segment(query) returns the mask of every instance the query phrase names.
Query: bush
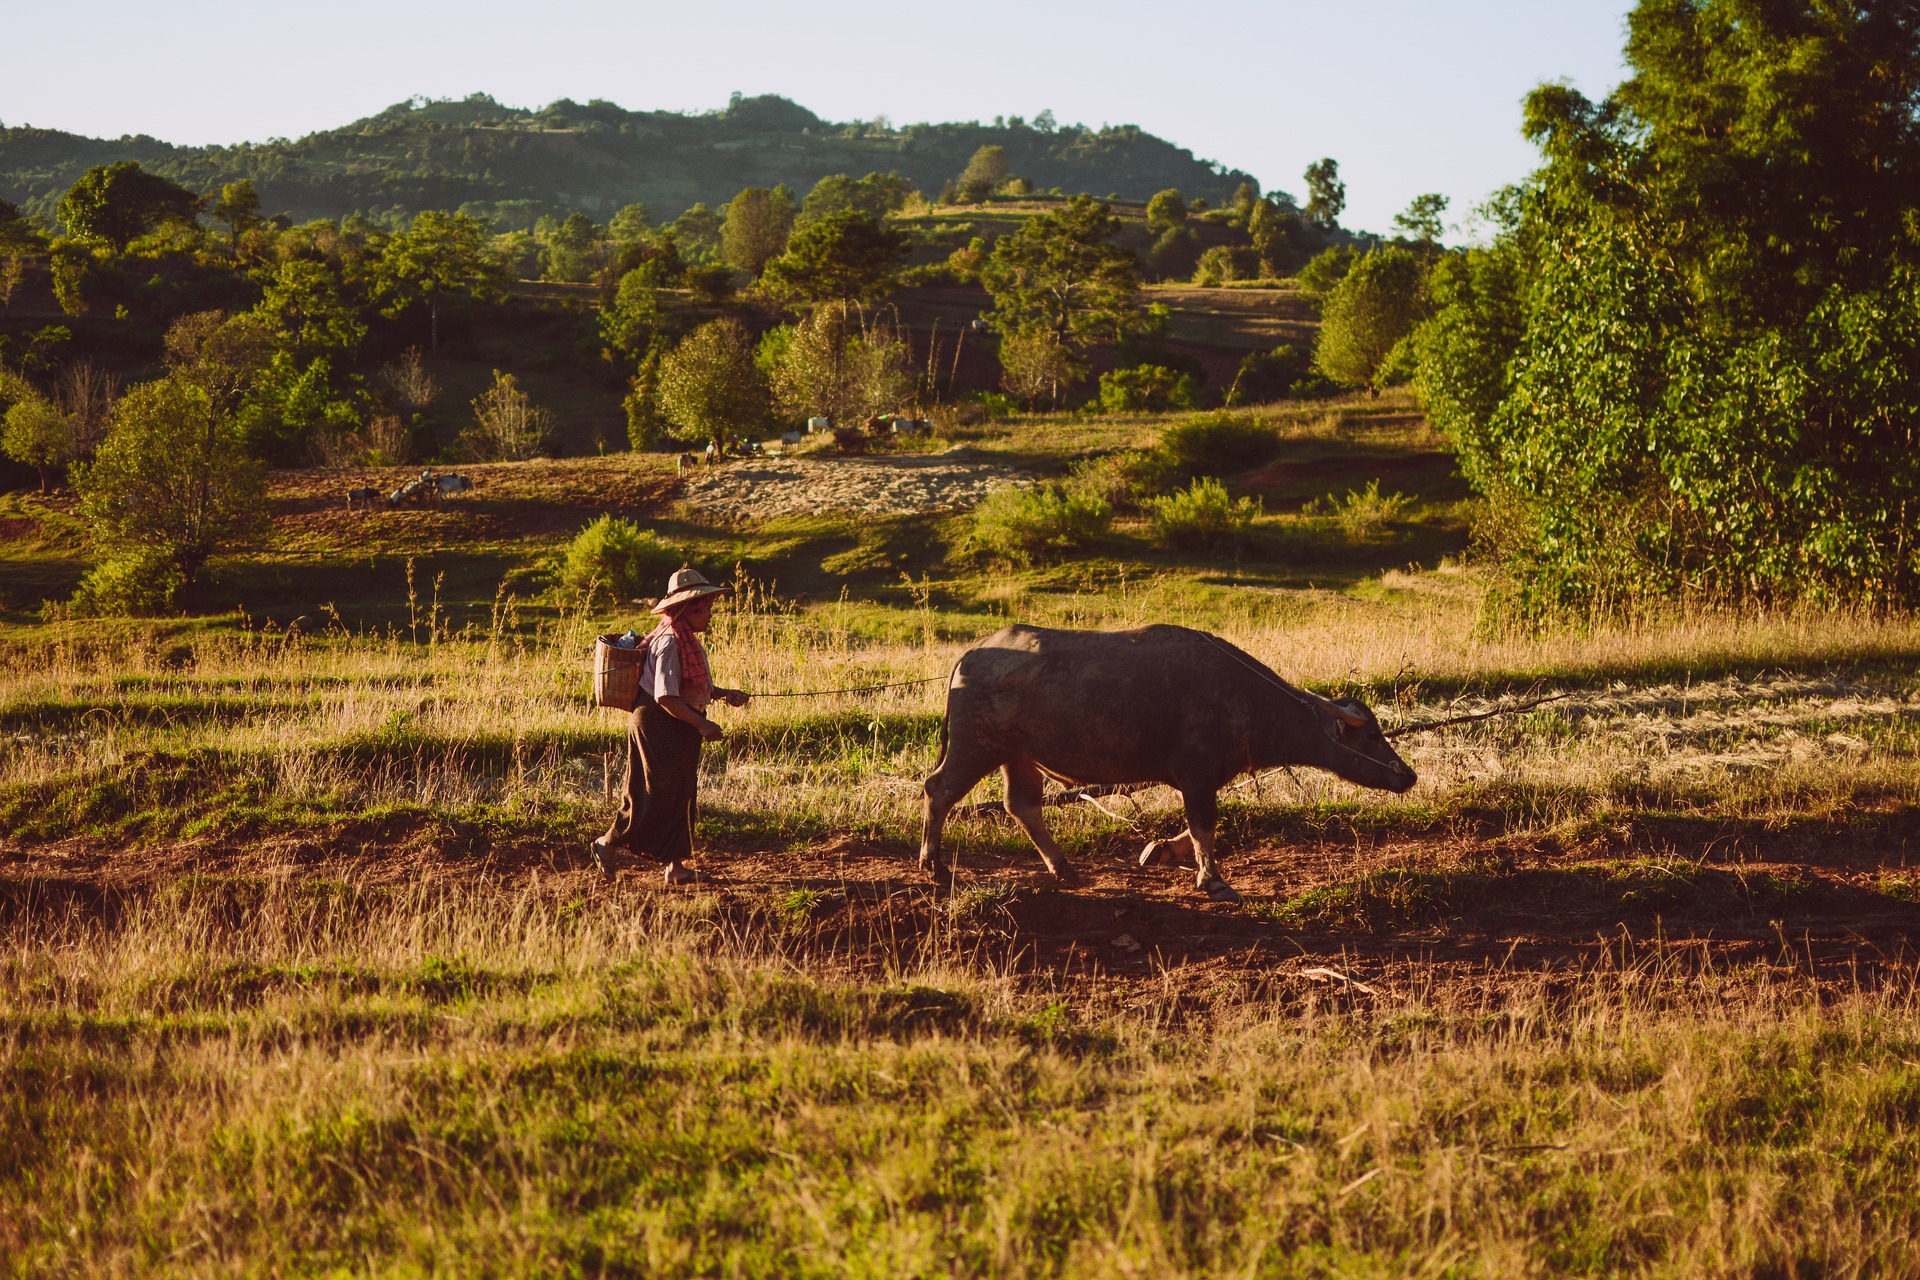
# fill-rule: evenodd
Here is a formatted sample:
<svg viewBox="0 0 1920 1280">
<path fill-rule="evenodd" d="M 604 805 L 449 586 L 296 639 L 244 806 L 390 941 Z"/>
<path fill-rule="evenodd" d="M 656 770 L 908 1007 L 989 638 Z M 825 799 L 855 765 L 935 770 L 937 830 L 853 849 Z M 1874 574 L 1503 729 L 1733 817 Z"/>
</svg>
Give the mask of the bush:
<svg viewBox="0 0 1920 1280">
<path fill-rule="evenodd" d="M 1194 377 L 1158 364 L 1143 364 L 1127 369 L 1116 370 L 1100 376 L 1099 385 L 1099 402 L 1103 411 L 1111 413 L 1194 408 L 1197 391 Z"/>
<path fill-rule="evenodd" d="M 1294 346 L 1283 344 L 1266 353 L 1252 352 L 1245 356 L 1225 396 L 1227 407 L 1235 407 L 1265 403 L 1285 398 L 1297 387 L 1305 386 L 1311 371 L 1310 355 Z"/>
<path fill-rule="evenodd" d="M 1194 481 L 1187 489 L 1147 502 L 1154 540 L 1164 547 L 1215 551 L 1228 549 L 1238 544 L 1262 509 L 1259 499 L 1232 499 L 1220 481 L 1209 476 Z"/>
<path fill-rule="evenodd" d="M 177 607 L 183 584 L 180 572 L 161 553 L 149 550 L 129 550 L 97 564 L 84 575 L 70 602 L 69 613 L 77 617 L 157 616 L 172 613 Z"/>
<path fill-rule="evenodd" d="M 1329 504 L 1350 541 L 1365 542 L 1382 532 L 1414 501 L 1411 497 L 1398 493 L 1383 495 L 1379 493 L 1379 481 L 1375 478 L 1361 491 L 1350 491 L 1344 500 L 1329 498 Z"/>
<path fill-rule="evenodd" d="M 1069 491 L 1093 497 L 1121 511 L 1139 511 L 1147 499 L 1162 492 L 1179 477 L 1173 474 L 1165 456 L 1156 451 L 1127 450 L 1075 463 L 1066 487 Z"/>
<path fill-rule="evenodd" d="M 560 568 L 560 582 L 567 592 L 585 597 L 590 603 L 616 602 L 657 594 L 670 574 L 685 562 L 684 553 L 649 530 L 642 530 L 631 521 L 603 515 L 588 525 L 569 543 Z"/>
<path fill-rule="evenodd" d="M 1026 489 L 1009 487 L 992 492 L 975 512 L 975 537 L 987 547 L 1021 562 L 1084 551 L 1112 524 L 1112 506 L 1097 495 L 1056 485 Z"/>
<path fill-rule="evenodd" d="M 1182 476 L 1223 475 L 1248 469 L 1268 460 L 1279 450 L 1279 435 L 1272 427 L 1248 415 L 1217 413 L 1173 425 L 1163 434 L 1159 448 L 1171 468 Z"/>
</svg>

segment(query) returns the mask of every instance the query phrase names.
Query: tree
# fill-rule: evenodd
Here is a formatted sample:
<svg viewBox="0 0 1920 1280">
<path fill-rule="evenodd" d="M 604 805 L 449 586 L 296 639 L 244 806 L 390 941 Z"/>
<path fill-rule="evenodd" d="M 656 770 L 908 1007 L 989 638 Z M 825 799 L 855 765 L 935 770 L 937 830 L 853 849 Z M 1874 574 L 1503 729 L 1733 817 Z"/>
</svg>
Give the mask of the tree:
<svg viewBox="0 0 1920 1280">
<path fill-rule="evenodd" d="M 34 468 L 38 475 L 42 494 L 49 490 L 51 471 L 69 461 L 72 442 L 69 420 L 53 403 L 35 393 L 14 400 L 0 419 L 0 449 L 15 461 Z"/>
<path fill-rule="evenodd" d="M 1301 215 L 1291 208 L 1280 208 L 1272 199 L 1263 199 L 1255 204 L 1249 217 L 1247 228 L 1253 247 L 1261 262 L 1263 276 L 1279 275 L 1300 261 L 1305 252 L 1307 238 Z"/>
<path fill-rule="evenodd" d="M 1324 158 L 1306 168 L 1304 175 L 1308 188 L 1309 200 L 1304 212 L 1308 221 L 1323 229 L 1331 229 L 1337 226 L 1339 216 L 1344 209 L 1346 201 L 1346 187 L 1339 177 L 1338 162 L 1331 158 Z"/>
<path fill-rule="evenodd" d="M 875 298 L 893 290 L 907 251 L 907 237 L 854 210 L 842 210 L 794 232 L 784 254 L 766 264 L 762 279 L 767 291 L 776 298 L 794 305 L 810 307 L 831 301 L 846 305 Z"/>
<path fill-rule="evenodd" d="M 998 190 L 1009 176 L 1005 147 L 996 145 L 984 145 L 977 149 L 956 182 L 960 194 L 971 201 L 978 201 Z"/>
<path fill-rule="evenodd" d="M 617 245 L 644 244 L 652 238 L 651 216 L 646 204 L 635 202 L 623 206 L 612 215 L 607 225 L 607 236 Z"/>
<path fill-rule="evenodd" d="M 1137 263 L 1132 254 L 1110 241 L 1120 226 L 1107 205 L 1082 194 L 1058 210 L 1027 219 L 1017 231 L 999 238 L 983 277 L 996 305 L 989 320 L 1003 335 L 1038 328 L 1051 333 L 1058 344 L 1116 341 L 1129 326 L 1138 294 Z"/>
<path fill-rule="evenodd" d="M 765 188 L 749 187 L 744 189 L 727 205 L 721 235 L 723 260 L 734 267 L 758 278 L 766 262 L 784 252 L 793 227 L 794 212 L 789 202 L 775 200 L 772 192 Z"/>
<path fill-rule="evenodd" d="M 541 256 L 543 278 L 553 281 L 578 282 L 587 280 L 592 273 L 592 259 L 600 238 L 599 231 L 591 219 L 575 211 L 549 235 Z"/>
<path fill-rule="evenodd" d="M 711 260 L 720 254 L 722 225 L 721 218 L 702 201 L 694 205 L 676 219 L 670 227 L 685 258 L 699 260 Z"/>
<path fill-rule="evenodd" d="M 1085 376 L 1086 367 L 1054 331 L 1035 327 L 1002 336 L 998 356 L 1003 368 L 1002 387 L 1033 409 L 1043 394 L 1056 406 L 1063 393 Z"/>
<path fill-rule="evenodd" d="M 46 238 L 37 226 L 20 214 L 16 205 L 0 199 L 0 315 L 10 315 L 13 297 L 19 286 L 23 282 L 30 259 L 46 250 Z"/>
<path fill-rule="evenodd" d="M 1236 188 L 1230 204 L 1232 220 L 1239 225 L 1245 227 L 1260 199 L 1258 187 L 1250 181 L 1242 181 Z"/>
<path fill-rule="evenodd" d="M 476 459 L 498 461 L 522 461 L 536 456 L 549 439 L 552 429 L 552 412 L 532 403 L 529 396 L 521 390 L 514 375 L 494 370 L 492 385 L 472 402 L 476 423 L 461 438 Z"/>
<path fill-rule="evenodd" d="M 1438 193 L 1426 193 L 1413 198 L 1406 210 L 1394 217 L 1394 225 L 1401 234 L 1422 246 L 1430 248 L 1438 246 L 1444 230 L 1443 218 L 1450 202 L 1445 195 Z"/>
<path fill-rule="evenodd" d="M 382 315 L 397 316 L 412 306 L 424 305 L 429 311 L 429 354 L 437 351 L 440 309 L 448 298 L 461 296 L 489 300 L 505 296 L 506 274 L 491 250 L 485 224 L 467 215 L 427 211 L 418 214 L 409 230 L 388 240 L 373 271 L 382 301 Z"/>
<path fill-rule="evenodd" d="M 1420 321 L 1424 271 L 1419 257 L 1403 247 L 1391 245 L 1363 255 L 1327 298 L 1315 350 L 1315 367 L 1329 378 L 1346 385 L 1363 386 L 1377 393 L 1376 382 L 1389 355 Z"/>
<path fill-rule="evenodd" d="M 603 311 L 599 324 L 602 337 L 613 350 L 631 359 L 648 349 L 658 331 L 662 317 L 655 280 L 656 273 L 642 265 L 626 273 L 621 279 L 612 304 Z"/>
<path fill-rule="evenodd" d="M 805 225 L 819 220 L 829 214 L 849 210 L 857 211 L 876 221 L 881 221 L 904 206 L 913 189 L 909 181 L 897 173 L 871 172 L 857 181 L 844 174 L 830 175 L 819 180 L 801 204 L 797 224 Z"/>
<path fill-rule="evenodd" d="M 1188 217 L 1188 210 L 1181 192 L 1170 188 L 1159 192 L 1150 199 L 1146 207 L 1146 217 L 1149 225 L 1162 230 L 1182 226 Z"/>
<path fill-rule="evenodd" d="M 253 311 L 274 340 L 275 348 L 302 366 L 320 358 L 338 361 L 351 356 L 367 332 L 356 308 L 344 298 L 340 279 L 327 263 L 306 259 L 297 259 L 280 264 Z"/>
<path fill-rule="evenodd" d="M 661 409 L 659 391 L 661 365 L 665 352 L 664 345 L 656 336 L 649 344 L 630 383 L 623 405 L 627 417 L 629 446 L 636 452 L 651 451 L 667 441 L 669 424 Z"/>
<path fill-rule="evenodd" d="M 1920 154 L 1912 107 L 1920 75 L 1920 29 L 1909 6 L 1642 1 L 1629 16 L 1628 81 L 1598 103 L 1563 85 L 1542 86 L 1526 99 L 1522 124 L 1544 162 L 1516 197 L 1500 201 L 1500 240 L 1435 269 L 1435 315 L 1420 332 L 1420 385 L 1438 422 L 1457 440 L 1464 472 L 1524 532 L 1503 547 L 1523 607 L 1545 612 L 1624 606 L 1658 596 L 1906 607 L 1920 600 L 1920 448 L 1920 241 L 1914 237 L 1913 185 Z"/>
<path fill-rule="evenodd" d="M 91 464 L 75 464 L 72 477 L 82 516 L 91 522 L 96 540 L 111 554 L 150 555 L 167 566 L 189 593 L 211 557 L 262 535 L 267 528 L 264 472 L 248 454 L 231 417 L 218 412 L 204 389 L 168 378 L 130 388 L 116 407 L 113 424 Z"/>
<path fill-rule="evenodd" d="M 895 409 L 911 394 L 913 378 L 907 367 L 907 346 L 890 324 L 859 324 L 852 309 L 830 303 L 816 309 L 796 326 L 769 334 L 758 354 L 781 412 L 794 419 L 823 415 L 839 423 L 869 414 Z"/>
<path fill-rule="evenodd" d="M 216 310 L 183 315 L 170 326 L 164 338 L 164 355 L 171 377 L 207 391 L 217 412 L 235 413 L 268 366 L 273 354 L 273 337 L 260 317 L 251 312 L 232 315 Z"/>
<path fill-rule="evenodd" d="M 230 249 L 238 257 L 240 235 L 262 224 L 259 212 L 261 201 L 250 180 L 243 179 L 223 185 L 209 210 L 210 216 L 229 227 Z"/>
<path fill-rule="evenodd" d="M 667 419 L 691 437 L 710 440 L 718 450 L 737 434 L 759 429 L 767 417 L 768 399 L 763 376 L 755 361 L 753 346 L 743 326 L 729 317 L 703 324 L 661 359 L 658 390 L 660 408 Z"/>
<path fill-rule="evenodd" d="M 167 222 L 191 222 L 200 209 L 200 197 L 166 179 L 144 171 L 136 161 L 127 160 L 89 169 L 62 198 L 57 215 L 72 236 L 107 247 L 116 254 L 123 253 L 131 242 Z"/>
</svg>

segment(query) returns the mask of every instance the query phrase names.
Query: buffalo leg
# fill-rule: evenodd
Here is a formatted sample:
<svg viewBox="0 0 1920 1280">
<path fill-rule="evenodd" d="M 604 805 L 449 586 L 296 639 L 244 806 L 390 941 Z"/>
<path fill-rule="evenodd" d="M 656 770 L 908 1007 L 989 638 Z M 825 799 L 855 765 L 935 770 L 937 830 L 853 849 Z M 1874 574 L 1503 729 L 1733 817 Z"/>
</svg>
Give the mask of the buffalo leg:
<svg viewBox="0 0 1920 1280">
<path fill-rule="evenodd" d="M 1196 887 L 1218 901 L 1237 901 L 1241 896 L 1219 876 L 1215 859 L 1215 841 L 1218 815 L 1217 796 L 1215 790 L 1197 788 L 1189 790 L 1183 788 L 1182 793 L 1196 860 Z"/>
<path fill-rule="evenodd" d="M 1052 876 L 1064 883 L 1074 883 L 1076 878 L 1069 862 L 1054 840 L 1045 823 L 1043 806 L 1044 778 L 1039 769 L 1030 762 L 1008 762 L 1003 768 L 1006 784 L 1006 808 L 1025 830 Z"/>
<path fill-rule="evenodd" d="M 951 810 L 993 767 L 992 763 L 957 759 L 953 754 L 943 753 L 940 763 L 922 786 L 926 797 L 923 815 L 923 836 L 919 853 L 919 866 L 932 874 L 938 888 L 951 887 L 953 869 L 951 859 L 942 859 L 942 837 L 944 824 Z"/>
</svg>

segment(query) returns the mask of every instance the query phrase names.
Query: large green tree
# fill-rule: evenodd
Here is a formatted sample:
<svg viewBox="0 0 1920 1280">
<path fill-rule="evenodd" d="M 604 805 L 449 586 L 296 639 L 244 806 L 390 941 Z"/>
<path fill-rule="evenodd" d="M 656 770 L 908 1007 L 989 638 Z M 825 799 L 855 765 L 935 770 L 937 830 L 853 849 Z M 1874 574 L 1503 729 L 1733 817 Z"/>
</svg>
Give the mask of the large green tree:
<svg viewBox="0 0 1920 1280">
<path fill-rule="evenodd" d="M 262 535 L 267 528 L 264 473 L 250 456 L 232 419 L 218 411 L 204 389 L 170 378 L 133 387 L 117 403 L 113 423 L 91 464 L 75 464 L 72 477 L 82 515 L 90 522 L 97 542 L 110 553 L 149 556 L 167 565 L 190 592 L 204 564 L 215 555 Z"/>
<path fill-rule="evenodd" d="M 1920 12 L 1907 5 L 1785 0 L 1642 0 L 1629 17 L 1629 79 L 1601 103 L 1558 84 L 1537 89 L 1526 102 L 1524 125 L 1545 164 L 1503 210 L 1507 228 L 1499 243 L 1434 272 L 1436 316 L 1420 333 L 1421 381 L 1435 419 L 1456 437 L 1468 476 L 1506 512 L 1507 553 L 1527 603 L 1580 608 L 1656 593 L 1767 600 L 1806 598 L 1887 605 L 1920 602 L 1920 224 L 1913 212 L 1920 183 Z"/>
<path fill-rule="evenodd" d="M 1304 212 L 1307 220 L 1324 229 L 1334 228 L 1346 204 L 1346 186 L 1339 176 L 1338 162 L 1331 158 L 1324 158 L 1308 166 L 1304 174 L 1308 189 L 1309 199 Z"/>
<path fill-rule="evenodd" d="M 411 307 L 425 306 L 429 317 L 429 352 L 437 350 L 441 309 L 448 298 L 467 297 L 491 301 L 505 297 L 506 273 L 493 251 L 485 224 L 467 215 L 429 211 L 421 213 L 406 232 L 388 239 L 373 270 L 384 314 L 395 317 Z"/>
<path fill-rule="evenodd" d="M 120 253 L 134 240 L 168 222 L 191 222 L 200 209 L 201 198 L 177 184 L 142 169 L 138 162 L 127 160 L 89 169 L 62 198 L 57 215 L 71 235 Z"/>
<path fill-rule="evenodd" d="M 795 212 L 791 200 L 763 187 L 748 187 L 739 192 L 727 206 L 721 236 L 723 261 L 757 278 L 767 262 L 785 251 L 794 223 Z"/>
<path fill-rule="evenodd" d="M 250 180 L 243 179 L 224 184 L 208 209 L 209 216 L 229 227 L 230 247 L 237 257 L 241 235 L 260 225 L 262 221 L 259 214 L 261 201 Z"/>
<path fill-rule="evenodd" d="M 656 392 L 660 413 L 690 437 L 709 440 L 719 449 L 736 436 L 756 432 L 765 426 L 769 404 L 765 377 L 754 359 L 754 347 L 743 326 L 729 317 L 703 324 L 661 359 Z"/>
<path fill-rule="evenodd" d="M 1314 355 L 1315 367 L 1334 381 L 1376 392 L 1382 370 L 1394 348 L 1410 335 L 1422 317 L 1425 270 L 1420 258 L 1406 247 L 1390 245 L 1363 255 L 1325 300 Z"/>
<path fill-rule="evenodd" d="M 784 254 L 766 264 L 762 281 L 771 295 L 785 302 L 809 308 L 832 301 L 844 306 L 882 296 L 897 285 L 899 271 L 907 253 L 907 236 L 858 211 L 849 209 L 827 215 L 793 233 Z"/>
<path fill-rule="evenodd" d="M 1139 286 L 1135 256 L 1112 241 L 1120 226 L 1107 205 L 1082 194 L 1057 210 L 1027 219 L 1017 231 L 998 239 L 982 277 L 996 304 L 989 320 L 1004 335 L 1036 328 L 1052 334 L 1055 343 L 1081 345 L 1118 340 L 1133 322 Z"/>
</svg>

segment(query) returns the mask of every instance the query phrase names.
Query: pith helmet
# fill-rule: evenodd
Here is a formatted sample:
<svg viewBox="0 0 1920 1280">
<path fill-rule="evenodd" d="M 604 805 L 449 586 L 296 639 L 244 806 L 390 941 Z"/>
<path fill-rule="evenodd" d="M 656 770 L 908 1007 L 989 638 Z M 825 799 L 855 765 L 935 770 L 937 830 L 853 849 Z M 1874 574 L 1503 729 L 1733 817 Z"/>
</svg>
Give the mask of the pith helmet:
<svg viewBox="0 0 1920 1280">
<path fill-rule="evenodd" d="M 683 567 L 672 574 L 667 585 L 667 594 L 653 606 L 652 613 L 663 614 L 678 606 L 706 596 L 732 593 L 732 586 L 711 584 L 698 570 Z"/>
</svg>

